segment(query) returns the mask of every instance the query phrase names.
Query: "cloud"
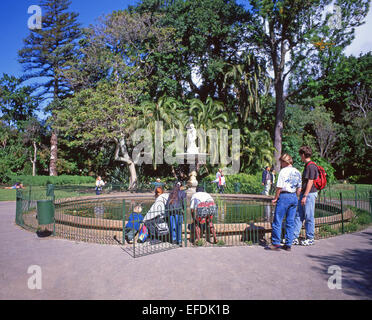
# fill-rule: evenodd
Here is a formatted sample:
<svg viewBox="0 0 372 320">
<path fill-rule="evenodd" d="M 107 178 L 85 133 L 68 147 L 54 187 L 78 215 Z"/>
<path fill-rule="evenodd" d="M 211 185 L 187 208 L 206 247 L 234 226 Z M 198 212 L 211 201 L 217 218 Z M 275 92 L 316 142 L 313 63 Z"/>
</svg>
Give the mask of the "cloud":
<svg viewBox="0 0 372 320">
<path fill-rule="evenodd" d="M 345 55 L 348 56 L 352 55 L 355 56 L 359 56 L 362 52 L 362 54 L 366 54 L 367 52 L 372 51 L 372 39 L 371 35 L 372 25 L 372 8 L 370 8 L 369 12 L 365 19 L 365 24 L 355 29 L 355 38 L 352 43 L 352 44 L 348 46 L 345 50 Z"/>
</svg>

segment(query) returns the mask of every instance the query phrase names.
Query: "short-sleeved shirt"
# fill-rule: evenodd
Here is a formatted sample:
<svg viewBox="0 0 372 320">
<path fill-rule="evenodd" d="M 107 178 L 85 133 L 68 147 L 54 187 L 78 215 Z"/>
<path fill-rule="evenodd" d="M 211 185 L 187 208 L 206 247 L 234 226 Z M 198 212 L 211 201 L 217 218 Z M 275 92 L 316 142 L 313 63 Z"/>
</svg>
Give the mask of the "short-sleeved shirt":
<svg viewBox="0 0 372 320">
<path fill-rule="evenodd" d="M 319 174 L 317 166 L 314 164 L 312 163 L 307 165 L 306 164 L 302 175 L 302 189 L 301 193 L 303 193 L 305 192 L 308 181 L 309 180 L 316 180 Z M 317 190 L 314 185 L 313 185 L 311 189 L 310 188 L 310 193 L 317 192 Z"/>
<path fill-rule="evenodd" d="M 288 166 L 280 170 L 276 186 L 277 187 L 282 189 L 282 192 L 286 192 L 295 193 L 298 188 L 301 188 L 302 179 L 301 178 L 301 173 L 295 168 L 291 166 Z"/>
<path fill-rule="evenodd" d="M 213 198 L 208 193 L 204 192 L 197 192 L 192 196 L 190 205 L 190 209 L 194 209 L 197 208 L 198 204 L 204 202 L 214 202 Z"/>
</svg>

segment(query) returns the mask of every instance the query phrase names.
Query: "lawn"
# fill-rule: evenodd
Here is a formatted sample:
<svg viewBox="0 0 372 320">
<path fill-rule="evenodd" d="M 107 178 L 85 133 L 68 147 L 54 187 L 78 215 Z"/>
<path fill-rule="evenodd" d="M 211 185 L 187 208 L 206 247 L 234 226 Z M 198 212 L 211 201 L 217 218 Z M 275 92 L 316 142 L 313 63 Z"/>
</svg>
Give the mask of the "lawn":
<svg viewBox="0 0 372 320">
<path fill-rule="evenodd" d="M 321 196 L 324 197 L 334 199 L 339 199 L 340 197 L 340 193 L 342 193 L 343 200 L 344 199 L 355 199 L 355 195 L 357 194 L 358 199 L 368 199 L 369 197 L 369 193 L 372 192 L 372 185 L 368 184 L 333 184 L 335 185 L 330 185 L 325 188 L 325 189 L 321 191 Z"/>
<path fill-rule="evenodd" d="M 14 190 L 0 189 L 0 201 L 15 201 L 16 199 L 16 190 Z"/>
<path fill-rule="evenodd" d="M 78 187 L 74 186 L 65 186 L 63 187 L 57 186 L 55 192 L 54 190 L 55 199 L 67 198 L 74 197 L 95 195 L 94 185 L 79 185 Z M 31 200 L 38 200 L 47 199 L 46 192 L 46 187 L 35 186 L 31 186 Z M 16 201 L 16 189 L 0 189 L 0 201 Z M 29 197 L 30 187 L 26 187 L 23 191 L 24 197 Z"/>
</svg>

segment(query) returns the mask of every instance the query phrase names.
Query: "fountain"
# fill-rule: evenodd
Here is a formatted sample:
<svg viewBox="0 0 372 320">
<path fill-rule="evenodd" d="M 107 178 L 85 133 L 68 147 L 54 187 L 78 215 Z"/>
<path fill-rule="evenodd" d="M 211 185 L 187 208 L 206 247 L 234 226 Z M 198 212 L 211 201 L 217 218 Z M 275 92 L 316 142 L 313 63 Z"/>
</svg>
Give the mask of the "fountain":
<svg viewBox="0 0 372 320">
<path fill-rule="evenodd" d="M 196 188 L 198 185 L 197 177 L 198 167 L 200 157 L 205 157 L 209 154 L 199 152 L 199 148 L 197 147 L 195 142 L 197 138 L 197 131 L 192 121 L 192 117 L 189 118 L 189 123 L 186 127 L 187 131 L 186 146 L 186 153 L 177 153 L 176 156 L 178 157 L 182 157 L 183 160 L 186 155 L 186 160 L 187 160 L 186 164 L 188 165 L 188 173 L 189 179 L 187 183 L 188 188 L 187 193 L 192 194 L 196 192 Z"/>
</svg>

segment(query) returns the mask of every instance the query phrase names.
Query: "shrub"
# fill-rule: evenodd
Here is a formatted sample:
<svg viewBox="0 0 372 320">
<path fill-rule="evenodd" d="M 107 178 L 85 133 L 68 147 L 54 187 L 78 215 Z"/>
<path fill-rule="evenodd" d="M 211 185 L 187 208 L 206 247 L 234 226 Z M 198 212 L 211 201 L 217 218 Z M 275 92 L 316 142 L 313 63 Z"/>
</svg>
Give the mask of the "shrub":
<svg viewBox="0 0 372 320">
<path fill-rule="evenodd" d="M 243 173 L 232 175 L 225 176 L 226 182 L 225 193 L 235 193 L 235 183 L 240 183 L 240 193 L 251 194 L 260 194 L 262 191 L 261 178 L 262 174 L 259 172 L 255 175 L 251 175 Z M 211 181 L 215 180 L 215 175 L 211 173 L 204 181 L 206 184 L 208 190 L 212 187 L 209 187 Z"/>
</svg>

